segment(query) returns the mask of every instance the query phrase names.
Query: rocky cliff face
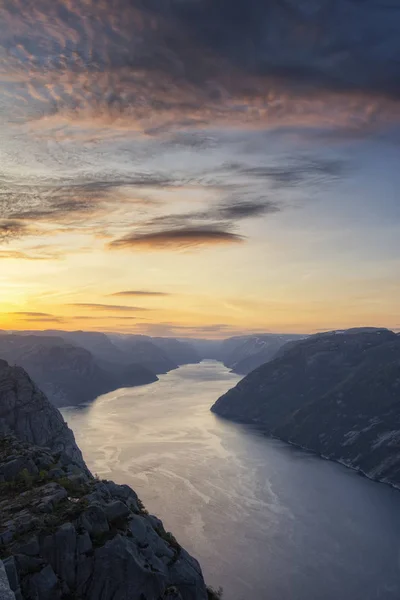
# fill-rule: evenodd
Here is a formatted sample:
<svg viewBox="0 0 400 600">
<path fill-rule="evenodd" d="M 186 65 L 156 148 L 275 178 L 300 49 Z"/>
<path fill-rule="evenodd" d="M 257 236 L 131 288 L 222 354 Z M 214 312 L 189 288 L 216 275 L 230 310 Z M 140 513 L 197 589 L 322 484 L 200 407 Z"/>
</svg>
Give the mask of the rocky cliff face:
<svg viewBox="0 0 400 600">
<path fill-rule="evenodd" d="M 71 432 L 59 412 L 36 386 L 22 368 L 9 366 L 5 361 L 0 361 L 0 593 L 0 597 L 10 600 L 64 600 L 204 600 L 215 597 L 205 586 L 200 566 L 179 544 L 171 533 L 166 532 L 161 521 L 147 513 L 134 491 L 127 486 L 95 478 L 88 470 Z"/>
<path fill-rule="evenodd" d="M 58 455 L 39 447 L 20 442 L 14 438 L 3 438 L 0 443 L 0 553 L 11 588 L 18 600 L 145 600 L 206 600 L 207 592 L 199 565 L 179 544 L 171 533 L 166 532 L 161 521 L 147 513 L 134 491 L 127 486 L 121 486 L 109 481 L 100 481 L 76 466 L 61 462 Z"/>
<path fill-rule="evenodd" d="M 282 349 L 278 357 L 252 372 L 215 403 L 211 410 L 219 415 L 242 421 L 258 423 L 270 434 L 338 461 L 363 472 L 372 478 L 400 486 L 400 337 L 389 330 L 363 329 L 317 335 Z"/>
<path fill-rule="evenodd" d="M 82 468 L 86 468 L 81 452 L 76 444 L 73 433 L 68 427 L 59 411 L 53 406 L 21 367 L 10 367 L 6 361 L 0 360 L 0 438 L 11 434 L 24 441 L 41 446 L 48 447 L 53 451 L 62 453 L 66 460 L 75 464 Z"/>
</svg>

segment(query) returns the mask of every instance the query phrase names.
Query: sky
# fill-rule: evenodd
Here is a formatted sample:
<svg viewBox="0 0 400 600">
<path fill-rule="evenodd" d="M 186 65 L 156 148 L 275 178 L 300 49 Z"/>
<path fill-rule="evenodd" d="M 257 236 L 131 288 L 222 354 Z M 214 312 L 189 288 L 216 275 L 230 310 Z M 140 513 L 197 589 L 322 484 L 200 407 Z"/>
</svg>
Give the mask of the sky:
<svg viewBox="0 0 400 600">
<path fill-rule="evenodd" d="M 0 329 L 74 329 L 217 338 L 252 332 L 310 332 L 356 326 L 400 327 L 400 4 L 393 0 L 0 0 Z"/>
</svg>

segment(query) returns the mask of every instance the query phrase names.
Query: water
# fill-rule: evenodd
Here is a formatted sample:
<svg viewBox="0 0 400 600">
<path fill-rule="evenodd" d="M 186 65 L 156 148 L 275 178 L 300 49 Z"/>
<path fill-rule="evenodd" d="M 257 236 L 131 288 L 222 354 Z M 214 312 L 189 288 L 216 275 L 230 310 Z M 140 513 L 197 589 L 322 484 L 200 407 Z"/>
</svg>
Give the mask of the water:
<svg viewBox="0 0 400 600">
<path fill-rule="evenodd" d="M 91 469 L 100 476 L 131 485 L 135 489 L 150 511 L 158 515 L 186 548 L 200 560 L 207 582 L 215 586 L 223 585 L 225 600 L 385 600 L 400 598 L 400 493 L 385 485 L 372 482 L 339 465 L 328 462 L 266 437 L 254 428 L 225 421 L 210 413 L 209 406 L 240 379 L 216 361 L 205 361 L 199 365 L 184 366 L 161 377 L 159 382 L 138 388 L 124 389 L 102 396 L 89 406 L 63 410 Z"/>
</svg>

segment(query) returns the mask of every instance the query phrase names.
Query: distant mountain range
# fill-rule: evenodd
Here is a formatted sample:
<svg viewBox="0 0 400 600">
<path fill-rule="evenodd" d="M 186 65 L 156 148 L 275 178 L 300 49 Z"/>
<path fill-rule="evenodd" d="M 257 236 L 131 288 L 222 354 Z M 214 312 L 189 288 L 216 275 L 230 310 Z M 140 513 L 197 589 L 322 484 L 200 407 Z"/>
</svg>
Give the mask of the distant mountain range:
<svg viewBox="0 0 400 600">
<path fill-rule="evenodd" d="M 314 335 L 295 343 L 291 342 L 282 348 L 274 359 L 253 371 L 217 401 L 211 410 L 221 416 L 244 422 L 260 424 L 267 433 L 345 464 L 362 472 L 372 478 L 400 486 L 400 336 L 386 329 L 365 328 Z"/>
<path fill-rule="evenodd" d="M 152 338 L 145 336 L 108 336 L 103 333 L 78 331 L 72 332 L 66 331 L 49 330 L 41 332 L 20 332 L 12 334 L 0 331 L 0 358 L 6 360 L 11 364 L 21 366 L 26 369 L 55 406 L 75 405 L 90 401 L 100 395 L 121 387 L 128 387 L 150 383 L 158 379 L 157 374 L 164 373 L 176 368 L 181 364 L 200 361 L 200 357 L 190 345 L 174 339 Z"/>
<path fill-rule="evenodd" d="M 229 368 L 233 371 L 239 374 L 247 374 L 259 366 L 271 360 L 282 347 L 287 343 L 291 341 L 297 341 L 306 337 L 305 335 L 287 334 L 257 334 L 255 335 L 231 337 L 223 341 L 219 349 L 220 360 Z"/>
</svg>

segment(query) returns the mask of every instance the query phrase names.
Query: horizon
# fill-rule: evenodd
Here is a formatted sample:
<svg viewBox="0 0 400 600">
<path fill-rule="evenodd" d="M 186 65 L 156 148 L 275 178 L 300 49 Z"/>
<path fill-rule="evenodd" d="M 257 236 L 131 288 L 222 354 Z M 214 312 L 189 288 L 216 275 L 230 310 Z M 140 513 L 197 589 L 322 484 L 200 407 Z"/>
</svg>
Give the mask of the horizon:
<svg viewBox="0 0 400 600">
<path fill-rule="evenodd" d="M 0 7 L 0 111 L 2 131 L 0 182 L 0 329 L 39 330 L 45 327 L 176 337 L 222 338 L 265 330 L 277 333 L 305 333 L 379 324 L 395 331 L 400 329 L 400 170 L 399 11 L 377 2 L 262 3 L 258 0 L 147 1 L 102 3 L 91 0 L 14 0 Z"/>
<path fill-rule="evenodd" d="M 144 337 L 155 338 L 174 339 L 185 342 L 195 341 L 204 342 L 222 342 L 230 339 L 263 336 L 303 336 L 308 337 L 333 333 L 340 333 L 346 331 L 371 330 L 386 330 L 395 333 L 396 335 L 400 334 L 400 329 L 394 329 L 377 326 L 359 326 L 345 329 L 325 329 L 308 332 L 294 333 L 296 332 L 275 332 L 269 331 L 245 332 L 225 337 L 199 337 L 176 335 L 149 335 L 142 333 L 138 333 L 115 331 L 107 331 L 83 329 L 10 329 L 0 329 L 0 334 L 5 334 L 9 335 L 20 334 L 33 335 L 51 333 L 60 333 L 60 338 L 62 333 L 97 333 L 109 336 L 115 335 Z"/>
</svg>

